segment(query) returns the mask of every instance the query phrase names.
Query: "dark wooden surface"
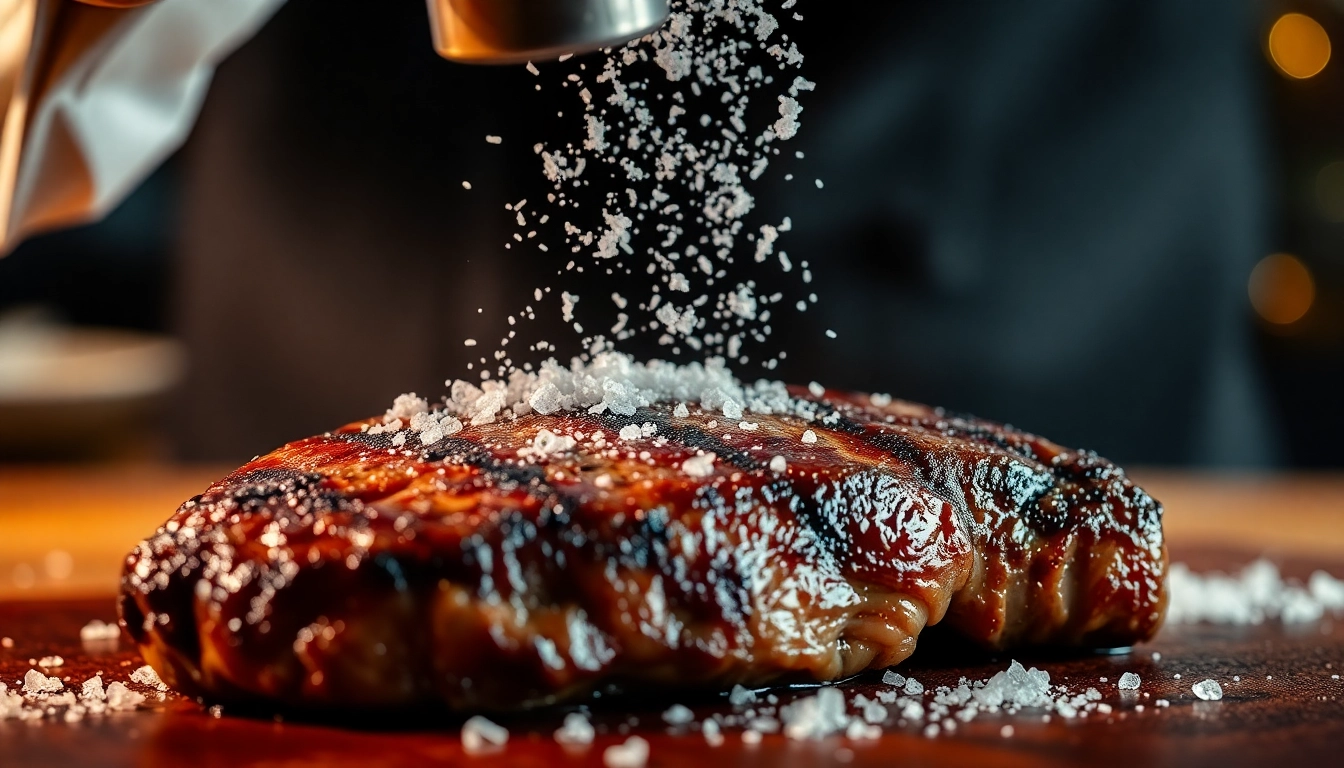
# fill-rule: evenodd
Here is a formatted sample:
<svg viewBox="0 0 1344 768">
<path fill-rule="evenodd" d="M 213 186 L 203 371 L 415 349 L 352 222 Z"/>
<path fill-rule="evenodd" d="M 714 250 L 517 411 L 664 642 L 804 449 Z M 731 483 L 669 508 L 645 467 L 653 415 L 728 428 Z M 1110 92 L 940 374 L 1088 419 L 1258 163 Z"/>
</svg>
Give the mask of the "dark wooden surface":
<svg viewBox="0 0 1344 768">
<path fill-rule="evenodd" d="M 433 762 L 479 766 L 602 765 L 602 749 L 625 738 L 617 732 L 625 724 L 651 742 L 650 766 L 905 765 L 1258 765 L 1300 760 L 1336 765 L 1344 751 L 1344 681 L 1330 676 L 1344 673 L 1344 620 L 1293 627 L 1170 627 L 1151 644 L 1126 655 L 1065 658 L 1022 655 L 1020 660 L 1047 669 L 1053 679 L 1078 690 L 1095 685 L 1115 711 L 1083 720 L 1042 722 L 1040 715 L 984 716 L 933 739 L 924 737 L 917 726 L 890 728 L 877 742 L 852 742 L 838 738 L 802 743 L 767 734 L 759 745 L 744 745 L 738 732 L 727 731 L 725 745 L 711 749 L 699 735 L 668 735 L 659 717 L 671 700 L 609 701 L 595 712 L 600 735 L 588 750 L 566 750 L 551 739 L 561 714 L 543 712 L 504 722 L 513 733 L 508 747 L 494 755 L 463 755 L 458 739 L 458 721 L 443 713 L 428 712 L 381 721 L 358 717 L 335 723 L 305 721 L 292 715 L 278 720 L 266 713 L 225 713 L 215 718 L 201 705 L 170 694 L 144 711 L 90 717 L 76 723 L 0 721 L 0 766 L 347 766 L 406 765 Z M 30 668 L 30 660 L 57 653 L 67 661 L 56 673 L 76 685 L 98 670 L 106 681 L 125 680 L 142 662 L 126 644 L 81 648 L 79 629 L 90 620 L 114 618 L 110 599 L 0 602 L 0 635 L 14 639 L 14 648 L 0 650 L 0 678 L 12 685 Z M 932 686 L 989 677 L 1009 661 L 945 653 L 927 643 L 901 670 Z M 1175 554 L 1198 568 L 1235 567 L 1255 555 L 1247 550 L 1186 549 Z M 1316 558 L 1280 560 L 1288 574 L 1303 577 L 1317 566 L 1344 574 L 1344 561 Z M 1226 698 L 1215 703 L 1197 700 L 1189 686 L 1207 676 L 1221 682 Z M 1115 683 L 1124 671 L 1135 671 L 1144 681 L 1138 696 L 1119 693 Z M 700 715 L 729 707 L 720 697 L 708 696 L 698 700 L 681 699 Z M 846 684 L 856 690 L 874 687 L 875 676 Z M 1004 724 L 1015 726 L 1010 739 L 999 735 Z M 1169 699 L 1170 708 L 1154 707 L 1157 698 Z"/>
</svg>

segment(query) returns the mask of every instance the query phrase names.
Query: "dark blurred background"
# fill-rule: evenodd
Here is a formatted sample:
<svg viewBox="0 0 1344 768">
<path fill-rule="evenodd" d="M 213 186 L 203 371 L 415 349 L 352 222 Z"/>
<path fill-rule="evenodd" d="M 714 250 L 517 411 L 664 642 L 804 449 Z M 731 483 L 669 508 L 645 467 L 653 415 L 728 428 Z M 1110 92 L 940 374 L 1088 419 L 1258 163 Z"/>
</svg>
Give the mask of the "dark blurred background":
<svg viewBox="0 0 1344 768">
<path fill-rule="evenodd" d="M 1344 65 L 1329 44 L 1344 40 L 1344 2 L 1241 0 L 1039 2 L 1025 9 L 994 2 L 928 2 L 873 3 L 860 22 L 851 6 L 813 4 L 791 30 L 807 60 L 802 73 L 820 84 L 807 101 L 797 145 L 806 158 L 786 159 L 758 200 L 760 221 L 794 218 L 785 249 L 814 266 L 817 309 L 776 320 L 776 336 L 790 351 L 779 378 L 894 394 L 1000 420 L 1131 463 L 1231 467 L 1344 467 L 1344 189 Z M 381 410 L 403 390 L 436 396 L 472 356 L 462 338 L 492 339 L 561 257 L 502 248 L 513 229 L 503 203 L 547 191 L 531 145 L 565 129 L 556 110 L 573 109 L 574 92 L 515 68 L 473 68 L 438 60 L 429 43 L 422 2 L 402 2 L 372 11 L 367 0 L 291 0 L 258 36 L 222 66 L 189 144 L 102 223 L 36 238 L 0 261 L 0 453 L 7 461 L 131 457 L 234 461 Z M 101 387 L 59 393 L 33 376 L 31 357 L 57 357 L 46 368 Z"/>
</svg>

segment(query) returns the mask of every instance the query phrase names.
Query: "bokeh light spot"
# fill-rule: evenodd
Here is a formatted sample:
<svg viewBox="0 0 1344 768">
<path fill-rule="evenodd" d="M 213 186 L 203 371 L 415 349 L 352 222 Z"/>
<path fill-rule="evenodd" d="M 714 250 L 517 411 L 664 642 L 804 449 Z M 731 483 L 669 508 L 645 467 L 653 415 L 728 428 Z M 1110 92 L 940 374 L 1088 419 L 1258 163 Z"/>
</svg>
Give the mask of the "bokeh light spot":
<svg viewBox="0 0 1344 768">
<path fill-rule="evenodd" d="M 1315 288 L 1310 270 L 1294 255 L 1280 253 L 1265 257 L 1252 270 L 1248 285 L 1249 298 L 1257 314 L 1266 321 L 1278 325 L 1288 325 L 1304 317 L 1311 307 L 1315 297 Z"/>
<path fill-rule="evenodd" d="M 1268 47 L 1270 57 L 1279 70 L 1288 76 L 1297 79 L 1309 78 L 1320 72 L 1327 64 L 1331 55 L 1331 44 L 1329 36 L 1323 27 L 1311 17 L 1298 13 L 1286 13 L 1276 21 L 1269 32 Z"/>
</svg>

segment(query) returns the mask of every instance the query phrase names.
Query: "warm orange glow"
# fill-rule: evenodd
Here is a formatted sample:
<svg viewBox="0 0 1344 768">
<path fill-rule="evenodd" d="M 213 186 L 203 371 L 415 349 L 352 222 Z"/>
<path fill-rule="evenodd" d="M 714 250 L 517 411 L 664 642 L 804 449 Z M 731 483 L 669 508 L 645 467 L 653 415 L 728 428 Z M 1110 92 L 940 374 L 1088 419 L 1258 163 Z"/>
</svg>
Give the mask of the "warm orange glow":
<svg viewBox="0 0 1344 768">
<path fill-rule="evenodd" d="M 1308 79 L 1320 72 L 1327 64 L 1331 55 L 1331 41 L 1325 29 L 1315 20 L 1308 16 L 1298 13 L 1286 13 L 1276 21 L 1269 32 L 1268 49 L 1272 61 L 1285 75 L 1297 79 Z"/>
<path fill-rule="evenodd" d="M 1315 295 L 1314 283 L 1310 271 L 1297 257 L 1283 253 L 1266 256 L 1252 270 L 1248 286 L 1250 300 L 1257 313 L 1266 321 L 1279 325 L 1288 325 L 1302 318 L 1311 308 Z"/>
<path fill-rule="evenodd" d="M 1317 175 L 1315 188 L 1317 201 L 1323 216 L 1328 220 L 1334 222 L 1344 222 L 1344 161 L 1334 161 L 1321 168 Z"/>
</svg>

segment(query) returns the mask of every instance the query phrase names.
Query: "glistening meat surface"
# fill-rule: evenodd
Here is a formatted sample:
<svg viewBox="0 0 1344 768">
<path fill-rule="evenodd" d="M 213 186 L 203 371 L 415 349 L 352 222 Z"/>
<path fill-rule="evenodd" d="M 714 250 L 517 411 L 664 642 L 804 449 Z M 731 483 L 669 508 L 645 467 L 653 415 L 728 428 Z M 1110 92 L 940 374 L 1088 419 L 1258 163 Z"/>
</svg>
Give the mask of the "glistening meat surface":
<svg viewBox="0 0 1344 768">
<path fill-rule="evenodd" d="M 640 408 L 634 415 L 534 414 L 472 427 L 424 446 L 413 432 L 369 434 L 373 420 L 293 443 L 255 460 L 190 501 L 127 558 L 120 609 L 128 630 L 163 679 L 181 691 L 223 701 L 258 700 L 314 707 L 394 707 L 440 702 L 461 710 L 506 710 L 574 699 L 612 686 L 683 688 L 833 679 L 903 661 L 926 626 L 939 623 L 980 646 L 1126 646 L 1154 635 L 1166 604 L 1161 507 L 1108 461 L 1010 428 L 911 403 L 831 392 L 790 391 L 812 409 L 807 416 L 746 414 L 741 422 L 695 408 L 678 417 L 669 403 Z M 617 437 L 631 424 L 643 428 L 638 439 Z"/>
</svg>

